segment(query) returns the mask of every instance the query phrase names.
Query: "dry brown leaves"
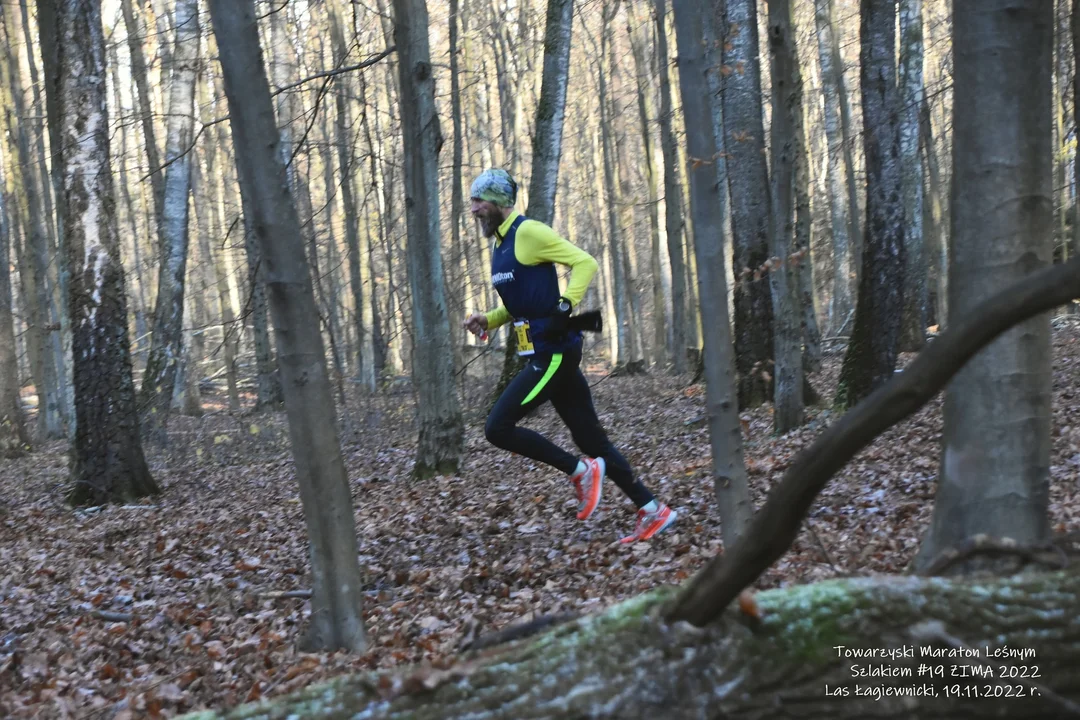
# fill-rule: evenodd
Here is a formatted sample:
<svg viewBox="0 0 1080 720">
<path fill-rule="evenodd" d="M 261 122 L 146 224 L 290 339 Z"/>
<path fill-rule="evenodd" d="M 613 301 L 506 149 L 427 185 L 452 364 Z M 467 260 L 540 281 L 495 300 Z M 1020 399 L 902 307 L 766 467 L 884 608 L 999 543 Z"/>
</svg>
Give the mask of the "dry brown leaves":
<svg viewBox="0 0 1080 720">
<path fill-rule="evenodd" d="M 436 683 L 456 672 L 449 661 L 463 638 L 544 614 L 575 610 L 587 612 L 661 584 L 682 582 L 720 548 L 720 530 L 712 494 L 708 441 L 702 387 L 655 376 L 605 379 L 593 391 L 604 423 L 646 484 L 683 514 L 675 528 L 651 544 L 621 545 L 616 540 L 632 529 L 633 507 L 610 483 L 602 505 L 587 525 L 575 521 L 570 486 L 558 473 L 494 449 L 482 437 L 481 403 L 470 403 L 466 469 L 459 475 L 419 483 L 408 479 L 414 434 L 407 394 L 385 395 L 352 408 L 342 436 L 354 499 L 370 649 L 361 655 L 299 653 L 294 648 L 310 608 L 307 599 L 280 595 L 310 587 L 304 524 L 281 416 L 229 418 L 224 412 L 174 420 L 174 447 L 150 461 L 165 494 L 143 505 L 74 512 L 63 504 L 67 460 L 57 444 L 0 467 L 0 715 L 7 717 L 108 718 L 163 717 L 277 695 L 337 674 L 422 662 L 431 670 L 383 683 Z M 930 520 L 941 428 L 940 398 L 862 452 L 821 494 L 810 517 L 824 548 L 804 529 L 792 550 L 762 577 L 759 587 L 806 582 L 846 573 L 903 572 Z M 1080 466 L 1078 327 L 1068 323 L 1055 332 L 1055 391 L 1052 519 L 1056 530 L 1080 529 L 1077 478 Z M 768 407 L 744 415 L 747 461 L 755 500 L 758 504 L 794 457 L 831 419 L 819 412 L 805 428 L 779 439 L 772 437 Z M 570 448 L 570 439 L 548 408 L 526 422 Z M 840 358 L 834 356 L 814 382 L 828 396 L 834 386 Z"/>
</svg>

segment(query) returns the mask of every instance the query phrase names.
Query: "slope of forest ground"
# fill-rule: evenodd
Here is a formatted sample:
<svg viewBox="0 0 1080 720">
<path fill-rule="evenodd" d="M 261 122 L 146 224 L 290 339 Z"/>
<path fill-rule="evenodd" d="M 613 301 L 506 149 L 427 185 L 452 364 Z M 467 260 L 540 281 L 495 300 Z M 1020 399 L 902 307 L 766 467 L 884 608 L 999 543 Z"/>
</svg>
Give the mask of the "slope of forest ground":
<svg viewBox="0 0 1080 720">
<path fill-rule="evenodd" d="M 721 547 L 711 483 L 708 434 L 704 421 L 704 387 L 661 375 L 607 378 L 599 365 L 588 369 L 601 419 L 647 484 L 682 513 L 677 526 L 650 544 L 621 545 L 616 541 L 632 528 L 633 510 L 612 483 L 606 485 L 603 504 L 587 525 L 576 521 L 566 478 L 489 446 L 482 436 L 485 383 L 469 380 L 467 458 L 462 475 L 415 483 L 408 478 L 413 450 L 410 392 L 390 389 L 372 399 L 350 401 L 342 440 L 355 506 L 371 650 L 361 656 L 298 653 L 293 647 L 307 616 L 307 599 L 281 595 L 308 587 L 304 522 L 289 458 L 284 414 L 231 416 L 210 396 L 204 418 L 174 417 L 169 450 L 148 455 L 164 495 L 140 505 L 73 511 L 64 505 L 66 456 L 57 442 L 0 469 L 0 717 L 167 717 L 279 694 L 332 675 L 439 658 L 454 653 L 465 639 L 546 613 L 596 610 L 647 589 L 685 580 Z M 817 537 L 804 530 L 793 549 L 760 580 L 759 587 L 808 582 L 838 575 L 904 572 L 929 522 L 939 453 L 942 396 L 858 455 L 818 498 L 810 520 Z M 1054 324 L 1054 403 L 1051 518 L 1055 530 L 1079 530 L 1080 420 L 1074 409 L 1080 396 L 1080 324 L 1059 317 Z M 746 458 L 756 504 L 793 458 L 830 420 L 830 412 L 817 410 L 805 428 L 779 439 L 772 437 L 768 407 L 744 415 Z M 812 381 L 828 398 L 834 388 L 841 357 L 832 355 Z M 526 423 L 570 443 L 555 414 L 547 407 Z"/>
</svg>

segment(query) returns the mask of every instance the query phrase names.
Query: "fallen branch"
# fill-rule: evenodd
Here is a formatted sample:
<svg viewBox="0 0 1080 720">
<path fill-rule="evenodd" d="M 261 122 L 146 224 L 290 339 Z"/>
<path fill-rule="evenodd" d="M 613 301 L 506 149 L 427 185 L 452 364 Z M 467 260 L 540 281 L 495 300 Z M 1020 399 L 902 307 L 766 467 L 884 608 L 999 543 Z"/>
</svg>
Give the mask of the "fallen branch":
<svg viewBox="0 0 1080 720">
<path fill-rule="evenodd" d="M 312 597 L 312 592 L 309 588 L 308 590 L 276 591 L 271 591 L 259 594 L 259 597 L 271 599 L 288 598 L 301 598 L 306 599 Z"/>
<path fill-rule="evenodd" d="M 134 619 L 134 615 L 129 613 L 114 612 L 97 610 L 93 610 L 90 614 L 96 618 L 111 622 L 130 622 Z"/>
<path fill-rule="evenodd" d="M 1017 556 L 1022 562 L 1046 565 L 1052 565 L 1054 569 L 1063 569 L 1069 565 L 1068 557 L 1063 549 L 1052 541 L 1038 545 L 1022 545 L 1010 538 L 995 538 L 984 534 L 980 534 L 967 539 L 956 547 L 946 549 L 935 558 L 925 569 L 917 574 L 924 576 L 940 575 L 951 566 L 977 555 L 989 554 Z"/>
<path fill-rule="evenodd" d="M 828 482 L 848 461 L 889 428 L 908 417 L 935 396 L 970 359 L 1002 333 L 1025 320 L 1059 306 L 1080 295 L 1080 256 L 1066 263 L 1051 266 L 1030 275 L 981 303 L 926 346 L 902 373 L 898 373 L 844 415 L 796 457 L 737 542 L 724 555 L 715 557 L 693 578 L 665 612 L 668 621 L 685 620 L 700 626 L 719 616 L 732 601 L 790 548 L 812 503 Z"/>
</svg>

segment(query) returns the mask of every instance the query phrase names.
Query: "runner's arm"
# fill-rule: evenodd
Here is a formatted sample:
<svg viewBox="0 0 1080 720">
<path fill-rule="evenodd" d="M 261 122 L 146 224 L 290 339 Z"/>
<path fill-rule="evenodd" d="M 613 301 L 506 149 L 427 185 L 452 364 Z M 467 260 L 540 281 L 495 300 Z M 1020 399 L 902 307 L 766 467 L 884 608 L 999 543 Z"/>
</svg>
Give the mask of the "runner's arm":
<svg viewBox="0 0 1080 720">
<path fill-rule="evenodd" d="M 515 255 L 517 260 L 523 264 L 532 266 L 545 262 L 557 263 L 571 267 L 571 275 L 563 296 L 575 307 L 581 302 L 590 283 L 598 269 L 598 263 L 591 255 L 563 238 L 550 227 L 537 221 L 525 221 L 519 226 L 515 243 Z"/>
</svg>

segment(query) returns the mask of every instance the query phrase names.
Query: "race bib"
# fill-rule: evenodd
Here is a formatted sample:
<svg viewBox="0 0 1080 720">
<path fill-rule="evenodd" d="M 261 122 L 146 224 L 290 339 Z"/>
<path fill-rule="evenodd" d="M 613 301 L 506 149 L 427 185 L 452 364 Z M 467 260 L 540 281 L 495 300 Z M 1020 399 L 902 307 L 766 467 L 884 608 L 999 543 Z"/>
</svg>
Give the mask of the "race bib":
<svg viewBox="0 0 1080 720">
<path fill-rule="evenodd" d="M 534 354 L 535 350 L 531 335 L 530 325 L 527 320 L 513 322 L 517 339 L 517 356 L 528 356 Z"/>
</svg>

